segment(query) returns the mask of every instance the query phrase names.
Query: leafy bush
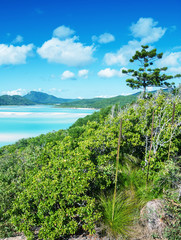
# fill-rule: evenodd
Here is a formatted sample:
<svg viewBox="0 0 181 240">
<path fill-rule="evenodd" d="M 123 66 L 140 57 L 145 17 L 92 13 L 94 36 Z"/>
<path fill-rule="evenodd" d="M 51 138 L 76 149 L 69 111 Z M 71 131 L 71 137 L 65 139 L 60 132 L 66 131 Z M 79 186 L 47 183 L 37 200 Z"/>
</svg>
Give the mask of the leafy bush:
<svg viewBox="0 0 181 240">
<path fill-rule="evenodd" d="M 18 195 L 22 190 L 22 183 L 25 181 L 26 171 L 28 171 L 34 167 L 35 160 L 36 158 L 39 154 L 40 148 L 38 147 L 34 147 L 34 149 L 29 147 L 26 148 L 26 149 L 20 152 L 16 152 L 9 154 L 9 152 L 4 152 L 0 157 L 0 213 L 0 237 L 6 237 L 12 234 L 14 230 L 14 226 L 11 224 L 9 220 L 11 215 L 9 211 L 12 207 L 12 203 L 16 198 Z"/>
<path fill-rule="evenodd" d="M 39 238 L 48 239 L 56 239 L 62 235 L 74 234 L 75 233 L 82 230 L 89 231 L 90 233 L 94 231 L 95 223 L 100 217 L 100 213 L 97 212 L 96 208 L 95 199 L 88 195 L 89 187 L 90 182 L 94 180 L 96 172 L 94 164 L 89 159 L 89 150 L 82 148 L 74 151 L 70 151 L 71 148 L 69 138 L 67 138 L 62 144 L 60 143 L 52 148 L 48 144 L 44 151 L 37 160 L 37 167 L 28 173 L 27 179 L 23 185 L 24 189 L 13 204 L 12 216 L 12 221 L 19 231 L 23 231 L 29 239 L 33 239 L 33 228 L 37 226 L 40 227 Z"/>
</svg>

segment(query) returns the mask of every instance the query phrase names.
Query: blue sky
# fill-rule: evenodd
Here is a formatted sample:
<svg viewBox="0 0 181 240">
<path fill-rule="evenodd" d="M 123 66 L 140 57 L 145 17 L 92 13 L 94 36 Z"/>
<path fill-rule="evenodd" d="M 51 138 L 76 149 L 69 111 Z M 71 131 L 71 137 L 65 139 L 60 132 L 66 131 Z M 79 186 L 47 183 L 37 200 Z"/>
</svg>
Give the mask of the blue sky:
<svg viewBox="0 0 181 240">
<path fill-rule="evenodd" d="M 125 81 L 126 77 L 122 75 L 122 68 L 137 67 L 129 64 L 129 60 L 136 50 L 139 50 L 142 44 L 148 44 L 151 48 L 156 47 L 158 51 L 164 53 L 162 61 L 156 63 L 156 66 L 168 66 L 168 72 L 174 75 L 181 72 L 181 23 L 180 19 L 181 5 L 180 0 L 164 1 L 155 0 L 148 2 L 143 1 L 121 0 L 37 0 L 23 1 L 25 0 L 0 0 L 0 81 L 1 85 L 0 94 L 16 94 L 23 95 L 32 90 L 45 92 L 63 98 L 79 98 L 108 97 L 124 94 L 134 93 L 139 90 L 132 90 L 127 86 Z M 181 79 L 175 79 L 177 87 Z"/>
</svg>

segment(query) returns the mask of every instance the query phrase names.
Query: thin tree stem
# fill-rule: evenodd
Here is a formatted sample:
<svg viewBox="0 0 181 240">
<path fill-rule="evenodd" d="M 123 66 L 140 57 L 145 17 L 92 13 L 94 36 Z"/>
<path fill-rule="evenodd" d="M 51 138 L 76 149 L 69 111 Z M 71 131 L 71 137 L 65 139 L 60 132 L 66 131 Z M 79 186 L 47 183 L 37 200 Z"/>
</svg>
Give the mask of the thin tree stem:
<svg viewBox="0 0 181 240">
<path fill-rule="evenodd" d="M 151 151 L 152 147 L 153 135 L 154 121 L 154 109 L 153 111 L 152 117 L 152 121 L 151 136 L 151 140 L 149 153 L 148 166 L 147 174 L 146 185 L 148 184 L 149 176 L 150 163 L 151 157 Z"/>
<path fill-rule="evenodd" d="M 115 203 L 116 199 L 117 180 L 118 173 L 119 159 L 120 146 L 122 138 L 122 120 L 121 118 L 120 127 L 118 142 L 117 154 L 116 161 L 116 167 L 115 182 L 114 193 L 113 198 L 112 213 L 112 222 L 114 218 Z"/>
<path fill-rule="evenodd" d="M 172 136 L 173 125 L 174 123 L 175 111 L 175 103 L 173 103 L 173 107 L 172 120 L 171 133 Z M 168 153 L 168 161 L 170 158 L 170 153 L 172 140 L 170 139 Z"/>
</svg>

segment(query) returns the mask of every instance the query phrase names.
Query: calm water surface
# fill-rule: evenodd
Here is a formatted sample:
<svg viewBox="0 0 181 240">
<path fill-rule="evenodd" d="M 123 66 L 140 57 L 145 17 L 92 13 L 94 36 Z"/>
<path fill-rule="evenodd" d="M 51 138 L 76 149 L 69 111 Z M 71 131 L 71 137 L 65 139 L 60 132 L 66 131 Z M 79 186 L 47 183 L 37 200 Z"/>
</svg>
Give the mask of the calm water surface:
<svg viewBox="0 0 181 240">
<path fill-rule="evenodd" d="M 59 108 L 55 108 L 49 105 L 37 105 L 35 106 L 0 106 L 0 146 L 2 146 L 13 143 L 20 139 L 25 138 L 32 137 L 55 130 L 55 131 L 61 129 L 66 129 L 74 123 L 77 119 L 93 113 L 96 110 L 90 109 L 79 109 Z"/>
</svg>

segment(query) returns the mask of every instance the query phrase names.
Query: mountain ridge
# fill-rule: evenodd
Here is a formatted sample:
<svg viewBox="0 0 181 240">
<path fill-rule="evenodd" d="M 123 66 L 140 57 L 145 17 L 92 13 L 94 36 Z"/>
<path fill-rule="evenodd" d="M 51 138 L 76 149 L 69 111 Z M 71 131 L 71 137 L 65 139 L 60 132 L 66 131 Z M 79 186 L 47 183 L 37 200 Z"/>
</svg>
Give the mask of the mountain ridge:
<svg viewBox="0 0 181 240">
<path fill-rule="evenodd" d="M 50 95 L 46 93 L 35 91 L 30 91 L 29 93 L 23 96 L 24 98 L 36 103 L 37 104 L 55 104 L 69 102 L 76 100 L 74 99 L 69 99 L 59 98 L 52 95 Z"/>
<path fill-rule="evenodd" d="M 0 97 L 0 103 L 1 107 L 3 105 L 35 105 L 35 103 L 21 96 L 17 95 L 9 96 L 11 95 L 3 95 L 1 96 Z"/>
<path fill-rule="evenodd" d="M 66 108 L 96 108 L 98 109 L 106 107 L 110 105 L 113 105 L 118 104 L 121 106 L 125 105 L 125 104 L 134 102 L 137 98 L 140 93 L 140 92 L 128 95 L 119 95 L 114 97 L 106 98 L 99 98 L 97 97 L 89 99 L 67 99 L 55 97 L 54 95 L 50 95 L 46 93 L 42 92 L 34 91 L 30 91 L 29 93 L 23 96 L 15 95 L 14 96 L 6 95 L 0 96 L 0 105 L 25 105 L 46 104 L 50 104 L 54 105 L 54 104 L 58 105 L 55 107 Z M 153 93 L 156 91 L 153 91 L 149 93 Z M 165 91 L 167 90 L 162 90 Z"/>
</svg>

